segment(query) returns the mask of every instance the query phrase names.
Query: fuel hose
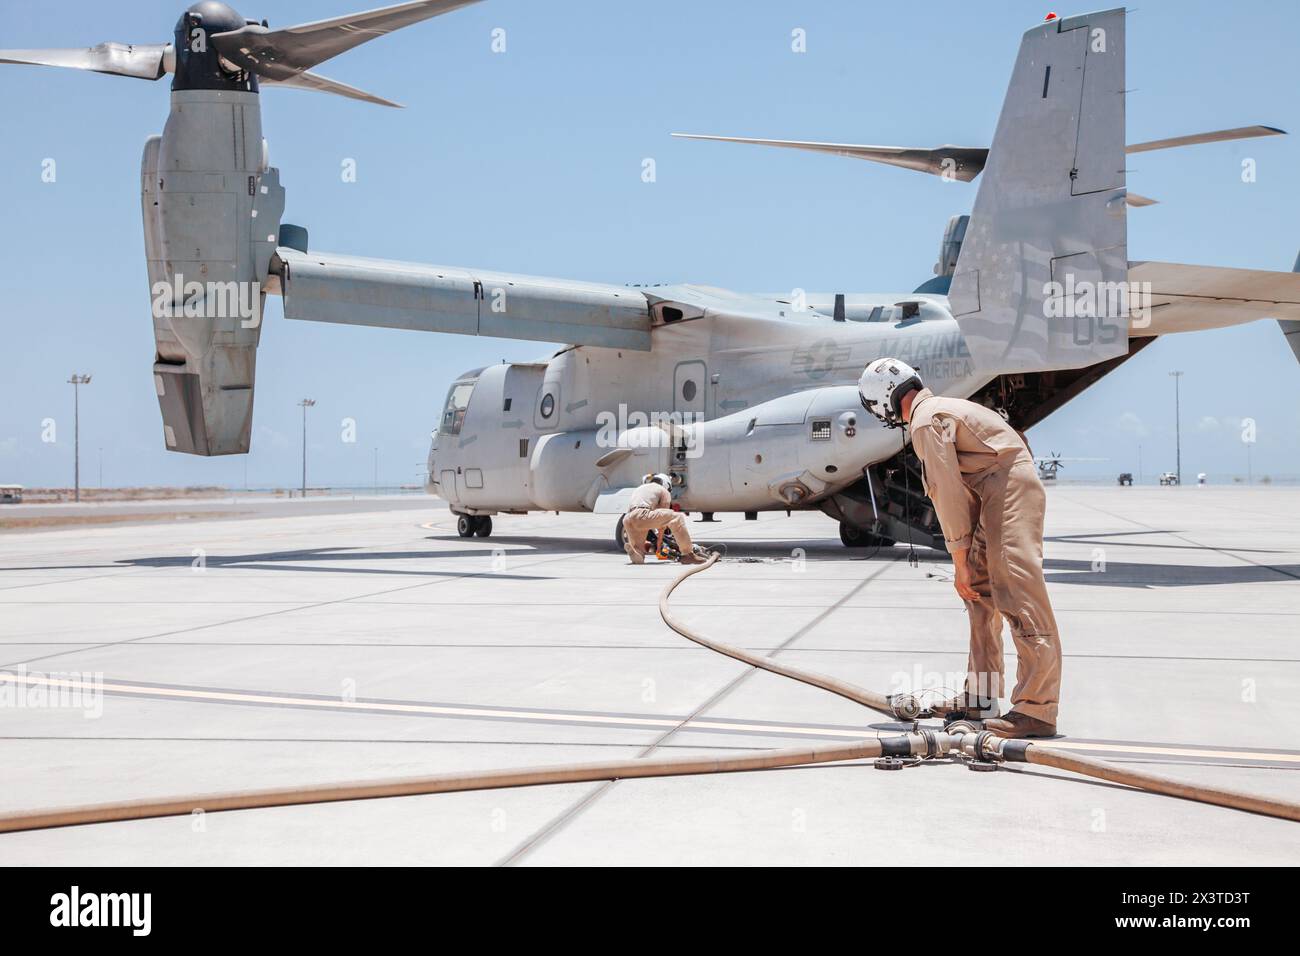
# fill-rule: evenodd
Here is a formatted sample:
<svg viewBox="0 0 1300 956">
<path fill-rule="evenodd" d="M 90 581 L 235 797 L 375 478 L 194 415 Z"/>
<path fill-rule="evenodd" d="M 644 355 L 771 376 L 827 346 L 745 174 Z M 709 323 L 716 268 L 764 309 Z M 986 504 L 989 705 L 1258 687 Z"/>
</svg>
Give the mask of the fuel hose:
<svg viewBox="0 0 1300 956">
<path fill-rule="evenodd" d="M 449 773 L 430 776 L 169 797 L 0 814 L 0 833 L 216 812 L 495 789 L 628 779 L 755 771 L 889 756 L 931 758 L 944 756 L 954 749 L 981 760 L 1024 762 L 1079 774 L 1152 792 L 1300 822 L 1300 803 L 1217 787 L 1189 783 L 1152 773 L 1126 768 L 1033 741 L 999 739 L 986 732 L 927 730 L 888 737 L 875 737 L 824 746 L 768 750 L 742 755 L 700 755 Z M 830 677 L 786 665 L 705 637 L 676 619 L 667 603 L 678 584 L 717 564 L 716 553 L 703 564 L 689 568 L 666 586 L 658 603 L 662 618 L 673 631 L 711 650 L 759 668 L 830 692 L 892 717 L 896 713 L 890 698 Z"/>
<path fill-rule="evenodd" d="M 749 652 L 741 648 L 708 638 L 681 622 L 670 610 L 669 600 L 675 589 L 685 580 L 714 566 L 720 557 L 715 551 L 704 563 L 691 567 L 672 581 L 664 588 L 659 601 L 659 610 L 664 623 L 678 634 L 710 650 L 750 665 L 833 693 L 889 717 L 895 717 L 895 711 L 889 697 L 832 677 L 778 662 L 771 658 Z"/>
<path fill-rule="evenodd" d="M 913 746 L 907 736 L 885 742 L 876 737 L 826 746 L 768 750 L 744 755 L 702 755 L 451 773 L 422 777 L 180 796 L 153 800 L 139 800 L 0 814 L 0 833 L 187 815 L 200 811 L 204 813 L 507 788 L 639 778 L 742 772 L 878 757 L 888 750 L 899 755 L 910 753 Z"/>
</svg>

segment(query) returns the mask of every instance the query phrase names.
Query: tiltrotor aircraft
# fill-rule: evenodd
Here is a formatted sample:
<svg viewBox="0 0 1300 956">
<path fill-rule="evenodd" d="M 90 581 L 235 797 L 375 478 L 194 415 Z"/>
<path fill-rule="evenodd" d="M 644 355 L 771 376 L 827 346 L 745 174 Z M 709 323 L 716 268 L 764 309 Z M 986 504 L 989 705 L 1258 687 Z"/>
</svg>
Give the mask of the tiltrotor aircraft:
<svg viewBox="0 0 1300 956">
<path fill-rule="evenodd" d="M 753 141 L 840 153 L 967 181 L 981 176 L 973 211 L 949 221 L 933 278 L 905 294 L 739 293 L 697 285 L 638 288 L 352 257 L 314 250 L 304 228 L 281 223 L 285 194 L 263 138 L 258 91 L 263 83 L 302 87 L 392 106 L 388 101 L 309 71 L 347 49 L 476 0 L 427 0 L 284 29 L 246 19 L 221 2 L 203 0 L 181 15 L 171 43 L 143 46 L 106 43 L 85 50 L 0 50 L 2 62 L 63 66 L 153 80 L 172 73 L 171 111 L 163 132 L 145 143 L 140 183 L 157 349 L 153 369 L 168 449 L 201 456 L 249 451 L 256 355 L 264 295 L 279 294 L 290 319 L 568 343 L 547 359 L 474 369 L 451 385 L 428 457 L 428 489 L 449 501 L 463 535 L 489 535 L 492 515 L 536 510 L 622 513 L 629 492 L 646 473 L 671 472 L 680 509 L 705 513 L 819 508 L 838 522 L 847 546 L 913 537 L 943 546 L 900 432 L 884 428 L 861 407 L 856 381 L 870 360 L 892 354 L 915 366 L 937 393 L 971 398 L 995 408 L 1023 432 L 1160 336 L 1277 317 L 1300 355 L 1300 275 L 1128 259 L 1126 209 L 1151 202 L 1126 191 L 1125 152 L 1279 133 L 1270 127 L 1251 127 L 1125 146 L 1125 10 L 1049 19 L 1024 33 L 991 147 L 903 148 L 763 140 Z"/>
<path fill-rule="evenodd" d="M 1099 462 L 1109 460 L 1105 458 L 1089 457 L 1062 457 L 1059 453 L 1053 452 L 1047 457 L 1034 458 L 1039 480 L 1044 481 L 1057 481 L 1059 470 L 1066 467 L 1065 462 Z"/>
</svg>

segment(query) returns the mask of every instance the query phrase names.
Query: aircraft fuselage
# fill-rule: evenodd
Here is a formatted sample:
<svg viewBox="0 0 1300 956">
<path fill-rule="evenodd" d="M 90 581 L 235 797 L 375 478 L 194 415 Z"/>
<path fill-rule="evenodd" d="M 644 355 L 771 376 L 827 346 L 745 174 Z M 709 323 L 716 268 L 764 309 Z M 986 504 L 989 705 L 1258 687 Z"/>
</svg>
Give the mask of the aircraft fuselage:
<svg viewBox="0 0 1300 956">
<path fill-rule="evenodd" d="M 592 347 L 567 347 L 544 362 L 495 365 L 460 377 L 450 390 L 430 450 L 428 490 L 446 499 L 454 510 L 477 514 L 501 511 L 622 511 L 618 492 L 638 484 L 643 474 L 668 470 L 681 478 L 676 499 L 683 509 L 695 511 L 753 511 L 807 507 L 860 479 L 864 469 L 899 452 L 902 433 L 887 429 L 862 409 L 856 385 L 863 368 L 874 358 L 892 354 L 914 365 L 937 393 L 967 396 L 989 380 L 975 365 L 942 296 L 909 297 L 856 297 L 840 322 L 821 310 L 832 297 L 811 295 L 802 311 L 776 299 L 771 315 L 711 313 L 655 327 L 649 352 Z"/>
</svg>

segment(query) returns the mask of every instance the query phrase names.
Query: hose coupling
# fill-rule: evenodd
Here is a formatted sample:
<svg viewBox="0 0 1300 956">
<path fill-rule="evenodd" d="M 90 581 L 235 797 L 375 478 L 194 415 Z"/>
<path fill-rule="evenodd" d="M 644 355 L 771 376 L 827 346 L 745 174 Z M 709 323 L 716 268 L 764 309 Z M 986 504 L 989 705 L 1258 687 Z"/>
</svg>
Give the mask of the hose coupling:
<svg viewBox="0 0 1300 956">
<path fill-rule="evenodd" d="M 910 694 L 897 694 L 889 696 L 888 701 L 895 718 L 904 721 L 913 721 L 918 719 L 925 713 L 925 709 L 921 703 L 920 699 Z"/>
<path fill-rule="evenodd" d="M 986 762 L 997 762 L 1002 759 L 1001 752 L 1000 738 L 989 731 L 981 731 L 974 737 L 974 757 L 977 761 Z"/>
</svg>

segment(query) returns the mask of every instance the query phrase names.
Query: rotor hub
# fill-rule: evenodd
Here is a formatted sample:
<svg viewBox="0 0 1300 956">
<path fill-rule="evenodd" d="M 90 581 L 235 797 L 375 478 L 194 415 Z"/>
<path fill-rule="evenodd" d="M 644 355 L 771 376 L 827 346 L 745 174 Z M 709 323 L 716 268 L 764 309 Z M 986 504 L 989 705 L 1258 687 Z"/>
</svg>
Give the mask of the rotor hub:
<svg viewBox="0 0 1300 956">
<path fill-rule="evenodd" d="M 172 90 L 221 90 L 259 92 L 256 73 L 244 70 L 223 57 L 212 40 L 214 35 L 241 30 L 251 23 L 230 6 L 217 0 L 200 0 L 185 11 L 177 22 L 174 33 L 175 69 Z"/>
</svg>

